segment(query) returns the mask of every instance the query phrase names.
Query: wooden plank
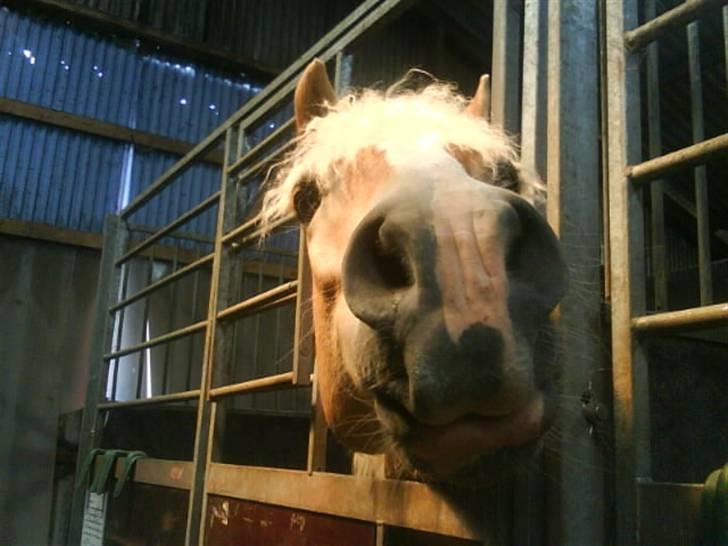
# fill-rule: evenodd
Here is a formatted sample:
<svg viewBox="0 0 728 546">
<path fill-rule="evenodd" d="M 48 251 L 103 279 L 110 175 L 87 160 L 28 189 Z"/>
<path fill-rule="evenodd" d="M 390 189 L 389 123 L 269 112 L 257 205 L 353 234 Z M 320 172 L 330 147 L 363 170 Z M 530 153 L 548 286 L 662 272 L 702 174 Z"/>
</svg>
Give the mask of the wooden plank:
<svg viewBox="0 0 728 546">
<path fill-rule="evenodd" d="M 212 463 L 208 481 L 208 493 L 322 513 L 372 522 L 376 522 L 462 538 L 481 540 L 487 545 L 495 545 L 491 532 L 493 522 L 488 520 L 497 510 L 498 498 L 493 494 L 495 489 L 486 489 L 479 492 L 478 509 L 483 516 L 478 518 L 468 518 L 466 509 L 459 506 L 453 492 L 440 494 L 435 489 L 423 483 L 392 480 L 375 480 L 344 475 L 277 469 L 229 465 Z"/>
<path fill-rule="evenodd" d="M 280 72 L 281 68 L 266 65 L 258 62 L 253 59 L 212 47 L 197 41 L 175 36 L 142 24 L 63 0 L 5 0 L 4 3 L 15 8 L 35 8 L 45 13 L 55 14 L 84 26 L 89 26 L 95 30 L 103 29 L 118 34 L 151 42 L 152 46 L 158 46 L 172 54 L 200 61 L 205 64 L 236 72 L 243 71 L 253 73 L 260 78 L 267 79 Z"/>
<path fill-rule="evenodd" d="M 491 121 L 511 134 L 517 134 L 520 126 L 519 81 L 521 57 L 521 15 L 518 2 L 507 0 L 493 2 L 493 33 L 491 103 Z"/>
<path fill-rule="evenodd" d="M 103 236 L 100 234 L 68 229 L 44 224 L 6 218 L 0 218 L 0 234 L 27 238 L 67 245 L 88 248 L 96 250 L 100 250 L 103 245 Z"/>
<path fill-rule="evenodd" d="M 178 155 L 186 155 L 194 146 L 186 142 L 139 131 L 123 126 L 109 123 L 16 100 L 0 97 L 0 113 L 62 128 L 113 140 L 131 143 L 143 147 Z M 218 166 L 222 164 L 222 154 L 214 150 L 200 159 Z"/>
</svg>

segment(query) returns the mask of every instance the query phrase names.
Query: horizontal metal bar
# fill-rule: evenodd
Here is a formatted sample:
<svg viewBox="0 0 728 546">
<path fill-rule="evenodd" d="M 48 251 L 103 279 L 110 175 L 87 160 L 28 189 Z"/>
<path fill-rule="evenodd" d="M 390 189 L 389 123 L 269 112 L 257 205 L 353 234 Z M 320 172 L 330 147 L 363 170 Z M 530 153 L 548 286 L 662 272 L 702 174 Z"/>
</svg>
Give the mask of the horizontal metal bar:
<svg viewBox="0 0 728 546">
<path fill-rule="evenodd" d="M 255 217 L 232 230 L 223 236 L 222 241 L 224 245 L 234 240 L 232 244 L 234 248 L 241 247 L 261 237 L 262 233 L 262 229 L 252 230 L 261 223 L 259 218 Z M 296 221 L 296 214 L 291 214 L 282 218 L 268 226 L 267 232 L 272 232 L 285 225 Z"/>
<path fill-rule="evenodd" d="M 703 328 L 717 326 L 724 324 L 728 325 L 728 303 L 713 305 L 638 317 L 632 319 L 632 329 L 639 332 L 670 329 Z"/>
<path fill-rule="evenodd" d="M 173 402 L 197 399 L 200 392 L 198 388 L 192 390 L 155 396 L 147 398 L 121 401 L 111 401 L 98 404 L 97 409 L 105 411 L 130 407 L 146 406 L 164 404 Z"/>
<path fill-rule="evenodd" d="M 484 541 L 487 545 L 495 543 L 487 530 L 495 522 L 487 520 L 497 517 L 495 489 L 485 490 L 479 511 L 487 515 L 467 518 L 459 505 L 450 498 L 454 493 L 441 493 L 425 484 L 412 481 L 386 480 L 374 480 L 369 478 L 325 473 L 231 465 L 212 463 L 209 467 L 207 493 L 368 521 L 414 529 L 456 537 Z M 483 506 L 490 506 L 490 510 L 483 510 Z"/>
<path fill-rule="evenodd" d="M 214 244 L 214 237 L 206 237 L 195 233 L 182 231 L 176 231 L 169 234 L 168 237 L 172 238 L 205 243 L 210 244 Z M 141 224 L 128 223 L 127 226 L 130 231 L 151 234 L 155 233 L 159 228 Z"/>
<path fill-rule="evenodd" d="M 246 381 L 238 383 L 210 389 L 210 398 L 214 399 L 237 394 L 253 393 L 257 393 L 275 390 L 281 390 L 287 387 L 290 388 L 298 387 L 293 382 L 293 372 L 286 372 L 280 374 Z"/>
<path fill-rule="evenodd" d="M 261 309 L 270 307 L 274 305 L 283 303 L 292 299 L 291 296 L 295 297 L 297 291 L 298 281 L 294 280 L 275 287 L 224 309 L 217 314 L 217 320 L 223 320 L 230 319 L 243 314 L 248 314 Z"/>
<path fill-rule="evenodd" d="M 644 162 L 626 167 L 626 174 L 633 182 L 644 182 L 668 175 L 673 172 L 707 162 L 714 156 L 728 151 L 728 133 L 701 142 Z"/>
<path fill-rule="evenodd" d="M 248 180 L 253 175 L 260 171 L 265 167 L 271 164 L 281 155 L 294 145 L 295 141 L 291 140 L 272 152 L 238 176 L 238 183 L 242 183 Z"/>
<path fill-rule="evenodd" d="M 140 194 L 119 214 L 125 219 L 156 195 L 177 176 L 185 171 L 205 153 L 221 142 L 227 130 L 245 119 L 245 128 L 253 124 L 271 107 L 279 102 L 294 89 L 297 77 L 310 61 L 319 56 L 324 63 L 330 59 L 340 50 L 346 47 L 370 27 L 400 4 L 403 0 L 371 0 L 363 3 L 341 22 L 334 30 L 323 37 L 259 93 L 247 102 L 234 114 L 219 126 L 145 190 Z"/>
<path fill-rule="evenodd" d="M 214 253 L 211 253 L 161 278 L 157 281 L 149 285 L 123 300 L 120 301 L 109 308 L 109 312 L 113 313 L 141 299 L 147 295 L 179 279 L 213 261 Z"/>
<path fill-rule="evenodd" d="M 217 204 L 221 193 L 217 191 L 191 209 L 181 215 L 167 225 L 160 229 L 120 257 L 115 262 L 117 266 L 123 263 L 172 231 L 178 227 L 186 223 L 206 210 Z"/>
<path fill-rule="evenodd" d="M 625 46 L 630 50 L 640 49 L 658 38 L 666 32 L 676 27 L 683 26 L 698 18 L 703 11 L 710 8 L 719 6 L 727 3 L 727 0 L 686 0 L 685 2 L 668 11 L 640 26 L 630 31 L 625 32 Z"/>
<path fill-rule="evenodd" d="M 208 321 L 204 320 L 199 322 L 195 323 L 139 344 L 125 348 L 115 352 L 104 355 L 104 360 L 112 360 L 146 349 L 150 348 L 193 334 L 206 328 Z"/>
<path fill-rule="evenodd" d="M 233 174 L 239 170 L 253 157 L 254 157 L 278 138 L 287 131 L 293 128 L 295 121 L 292 117 L 281 125 L 274 131 L 259 143 L 248 151 L 241 157 L 226 169 L 228 174 Z"/>
</svg>

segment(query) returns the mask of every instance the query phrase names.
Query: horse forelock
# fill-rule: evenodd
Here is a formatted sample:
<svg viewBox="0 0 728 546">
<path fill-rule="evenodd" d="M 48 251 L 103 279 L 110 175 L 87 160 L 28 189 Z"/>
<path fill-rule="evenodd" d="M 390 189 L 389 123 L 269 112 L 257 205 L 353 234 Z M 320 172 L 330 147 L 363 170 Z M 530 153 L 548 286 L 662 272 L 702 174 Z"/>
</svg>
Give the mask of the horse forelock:
<svg viewBox="0 0 728 546">
<path fill-rule="evenodd" d="M 353 165 L 360 150 L 373 147 L 384 152 L 388 163 L 395 166 L 401 161 L 422 153 L 423 148 L 435 146 L 447 151 L 454 149 L 469 150 L 478 155 L 480 163 L 494 171 L 503 163 L 517 164 L 517 152 L 515 144 L 501 129 L 480 118 L 465 113 L 466 99 L 455 92 L 452 86 L 440 83 L 431 84 L 419 91 L 406 90 L 402 82 L 385 91 L 366 90 L 357 95 L 351 93 L 328 107 L 328 115 L 312 119 L 296 140 L 294 150 L 270 172 L 266 184 L 269 188 L 264 197 L 259 219 L 264 232 L 276 220 L 293 212 L 292 195 L 297 183 L 304 177 L 315 179 L 323 196 L 335 190 L 342 162 Z M 543 198 L 543 188 L 536 177 L 522 177 L 519 191 L 528 200 L 535 202 Z"/>
</svg>

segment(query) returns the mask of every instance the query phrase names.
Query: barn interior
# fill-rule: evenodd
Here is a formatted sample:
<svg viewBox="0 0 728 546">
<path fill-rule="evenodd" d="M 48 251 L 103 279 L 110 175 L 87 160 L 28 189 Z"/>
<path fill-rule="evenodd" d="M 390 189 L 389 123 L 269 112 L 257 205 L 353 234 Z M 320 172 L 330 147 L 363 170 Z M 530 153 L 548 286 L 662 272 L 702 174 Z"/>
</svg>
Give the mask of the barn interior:
<svg viewBox="0 0 728 546">
<path fill-rule="evenodd" d="M 694 12 L 633 55 L 631 129 L 617 136 L 612 125 L 609 34 L 610 3 L 628 6 L 641 25 L 682 8 L 680 0 L 602 1 L 578 7 L 536 0 L 385 0 L 0 0 L 0 409 L 0 544 L 231 544 L 238 539 L 264 544 L 535 544 L 680 544 L 699 533 L 702 483 L 728 460 L 728 201 L 726 135 L 728 124 L 728 8 L 725 1 L 706 1 Z M 293 133 L 291 98 L 281 90 L 311 51 L 332 53 L 326 65 L 338 91 L 391 87 L 413 67 L 421 70 L 410 85 L 425 85 L 434 75 L 471 97 L 481 74 L 492 74 L 494 120 L 521 144 L 524 161 L 562 201 L 548 217 L 559 229 L 573 274 L 569 295 L 564 303 L 565 431 L 523 472 L 486 492 L 435 487 L 431 498 L 418 483 L 400 486 L 425 500 L 411 507 L 436 513 L 456 497 L 455 523 L 415 522 L 413 518 L 288 504 L 285 496 L 313 497 L 352 472 L 351 454 L 325 428 L 314 394 L 310 311 L 303 302 L 300 232 L 288 222 L 262 241 L 251 225 L 269 167 L 279 161 Z M 118 496 L 107 493 L 99 538 L 88 527 L 87 461 L 92 449 L 140 451 L 155 464 L 140 466 Z M 627 235 L 613 204 L 613 138 L 632 147 L 625 167 L 715 141 L 715 152 L 645 175 L 630 197 L 637 208 Z M 613 333 L 625 290 L 633 297 L 629 396 L 618 390 L 624 342 Z M 271 491 L 251 496 L 231 490 L 272 480 L 270 468 L 310 475 L 314 481 L 269 481 Z M 310 542 L 289 542 L 295 514 L 307 513 Z M 625 238 L 631 282 L 620 285 L 618 256 Z M 628 502 L 620 473 L 626 468 L 637 476 L 635 498 Z M 248 536 L 242 516 L 271 523 L 271 530 Z M 220 312 L 210 298 L 222 285 L 229 302 Z M 221 212 L 220 192 L 228 183 L 230 212 Z M 212 307 L 217 330 L 211 346 L 208 316 Z M 634 410 L 623 410 L 624 398 L 634 398 Z M 169 477 L 181 468 L 183 487 Z M 200 485 L 189 475 L 194 471 L 208 480 Z"/>
</svg>

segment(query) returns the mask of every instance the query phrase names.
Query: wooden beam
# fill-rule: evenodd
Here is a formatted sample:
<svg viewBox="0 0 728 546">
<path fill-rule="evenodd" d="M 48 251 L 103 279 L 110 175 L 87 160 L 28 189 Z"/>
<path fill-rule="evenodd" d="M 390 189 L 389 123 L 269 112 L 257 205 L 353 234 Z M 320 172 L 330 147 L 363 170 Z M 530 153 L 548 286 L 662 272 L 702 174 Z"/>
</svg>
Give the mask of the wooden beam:
<svg viewBox="0 0 728 546">
<path fill-rule="evenodd" d="M 252 75 L 264 83 L 280 72 L 280 68 L 262 64 L 249 58 L 209 46 L 204 43 L 172 35 L 152 27 L 86 7 L 74 4 L 66 0 L 3 0 L 3 3 L 15 9 L 35 9 L 91 28 L 95 31 L 101 29 L 126 37 L 136 38 L 162 48 L 165 52 L 237 73 L 242 70 Z"/>
<path fill-rule="evenodd" d="M 195 146 L 186 142 L 139 131 L 122 126 L 56 110 L 16 100 L 0 97 L 0 113 L 16 117 L 114 140 L 131 143 L 151 149 L 183 156 Z M 222 153 L 217 150 L 212 150 L 202 158 L 203 161 L 217 165 L 222 165 Z"/>
</svg>

